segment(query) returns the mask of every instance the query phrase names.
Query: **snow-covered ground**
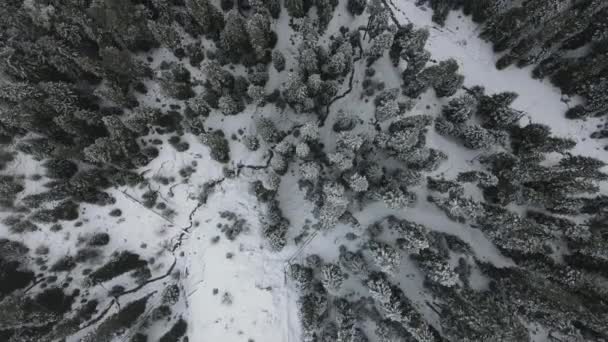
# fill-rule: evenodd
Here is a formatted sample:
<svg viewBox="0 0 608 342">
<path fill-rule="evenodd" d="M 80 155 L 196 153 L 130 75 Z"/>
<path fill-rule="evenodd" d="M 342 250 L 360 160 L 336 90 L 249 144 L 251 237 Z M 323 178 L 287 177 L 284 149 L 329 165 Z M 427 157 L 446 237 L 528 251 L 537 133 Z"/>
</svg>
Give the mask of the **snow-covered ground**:
<svg viewBox="0 0 608 342">
<path fill-rule="evenodd" d="M 260 237 L 255 198 L 248 191 L 249 184 L 244 181 L 224 182 L 220 189 L 193 218 L 201 224 L 187 238 L 183 249 L 186 262 L 184 286 L 187 292 L 188 310 L 191 327 L 189 335 L 193 341 L 214 340 L 245 341 L 249 338 L 258 341 L 287 341 L 290 330 L 284 316 L 285 311 L 288 307 L 284 273 L 284 258 L 267 250 Z M 223 211 L 231 211 L 247 221 L 248 231 L 240 236 L 234 241 L 228 241 L 216 226 L 216 222 L 222 222 L 218 214 Z M 212 242 L 213 238 L 220 236 L 219 243 Z"/>
<path fill-rule="evenodd" d="M 87 234 L 106 231 L 112 238 L 105 251 L 107 255 L 120 250 L 137 250 L 145 260 L 155 259 L 152 277 L 158 277 L 172 269 L 171 276 L 182 279 L 184 300 L 182 314 L 188 317 L 188 341 L 257 342 L 295 342 L 301 340 L 296 301 L 298 295 L 287 279 L 284 271 L 290 262 L 303 260 L 307 254 L 317 254 L 327 261 L 336 260 L 339 245 L 358 246 L 358 242 L 344 239 L 347 232 L 361 229 L 390 214 L 422 224 L 431 229 L 456 235 L 472 246 L 476 255 L 497 265 L 511 265 L 511 261 L 501 255 L 480 231 L 450 220 L 436 207 L 426 202 L 426 189 L 416 189 L 419 200 L 416 207 L 402 210 L 390 210 L 379 204 L 371 205 L 354 214 L 362 228 L 339 225 L 331 231 L 319 233 L 303 247 L 294 245 L 294 239 L 311 215 L 311 205 L 304 200 L 293 171 L 283 178 L 278 196 L 284 214 L 291 222 L 287 247 L 279 253 L 270 252 L 260 233 L 258 201 L 250 191 L 250 181 L 264 176 L 264 171 L 245 172 L 239 177 L 219 183 L 207 202 L 198 208 L 197 198 L 203 183 L 223 179 L 222 167 L 210 159 L 208 149 L 187 134 L 182 140 L 190 142 L 190 151 L 178 152 L 165 143 L 159 157 L 143 169 L 148 180 L 155 176 L 176 176 L 181 168 L 196 162 L 196 171 L 184 184 L 169 186 L 151 182 L 151 188 L 160 192 L 160 200 L 175 211 L 175 217 L 164 217 L 162 212 L 145 208 L 137 200 L 146 189 L 115 189 L 111 192 L 118 202 L 111 207 L 81 206 L 81 220 L 87 227 L 86 232 L 71 228 L 59 233 L 51 233 L 46 229 L 22 237 L 29 246 L 66 244 L 67 249 L 54 249 L 45 257 L 50 264 L 75 251 L 69 249 Z M 568 107 L 558 90 L 547 82 L 530 78 L 530 69 L 509 68 L 500 72 L 493 66 L 497 58 L 490 45 L 477 37 L 477 26 L 467 17 L 452 11 L 444 28 L 436 27 L 431 20 L 432 12 L 415 6 L 415 0 L 388 0 L 399 21 L 429 28 L 431 34 L 426 47 L 437 61 L 455 57 L 459 64 L 467 86 L 483 85 L 488 93 L 514 91 L 520 94 L 513 107 L 529 114 L 521 120 L 543 123 L 551 126 L 555 135 L 569 137 L 579 142 L 573 152 L 608 161 L 608 155 L 600 141 L 586 138 L 600 120 L 572 121 L 565 118 L 564 113 Z M 428 135 L 428 145 L 446 151 L 449 157 L 436 173 L 451 176 L 470 168 L 469 163 L 478 154 L 451 143 L 431 130 Z M 373 116 L 373 105 L 360 100 L 361 82 L 365 68 L 363 59 L 355 68 L 355 90 L 332 106 L 329 121 L 340 109 L 358 115 L 367 123 Z M 431 321 L 434 314 L 424 303 L 426 299 L 422 286 L 423 275 L 404 257 L 397 282 Z M 252 117 L 271 114 L 268 108 L 250 109 L 235 117 L 211 117 L 207 125 L 224 128 L 227 137 L 241 129 L 252 130 Z M 216 225 L 226 221 L 219 216 L 221 211 L 230 211 L 246 221 L 248 230 L 230 242 Z M 240 142 L 230 141 L 233 164 L 264 164 L 263 152 L 249 153 Z M 283 14 L 275 29 L 279 35 L 278 46 L 286 54 L 288 65 L 295 63 L 289 52 L 297 50 L 289 42 L 291 31 Z M 441 103 L 430 90 L 410 113 L 438 115 Z M 356 26 L 365 22 L 364 16 L 354 20 L 345 10 L 345 1 L 341 1 L 329 30 L 336 30 L 340 25 Z M 377 74 L 389 87 L 399 87 L 400 75 L 387 61 L 377 64 Z M 19 168 L 33 174 L 43 169 L 27 157 L 21 156 Z M 267 90 L 278 88 L 288 72 L 277 73 L 273 68 Z M 320 135 L 329 146 L 335 138 L 330 125 L 326 125 Z M 28 181 L 24 195 L 34 192 L 40 184 Z M 107 216 L 114 207 L 124 211 L 121 217 Z M 155 60 L 155 68 L 168 55 L 160 53 Z M 158 93 L 158 89 L 150 87 L 150 102 Z M 0 226 L 0 236 L 8 235 L 7 227 Z M 352 279 L 348 288 L 356 290 L 357 282 Z M 169 283 L 169 277 L 160 282 L 159 289 Z M 108 289 L 97 286 L 89 290 L 101 292 Z M 291 123 L 287 112 L 280 118 Z M 195 79 L 205 76 L 192 70 Z M 83 270 L 76 267 L 74 274 Z M 127 302 L 130 296 L 119 301 Z"/>
</svg>

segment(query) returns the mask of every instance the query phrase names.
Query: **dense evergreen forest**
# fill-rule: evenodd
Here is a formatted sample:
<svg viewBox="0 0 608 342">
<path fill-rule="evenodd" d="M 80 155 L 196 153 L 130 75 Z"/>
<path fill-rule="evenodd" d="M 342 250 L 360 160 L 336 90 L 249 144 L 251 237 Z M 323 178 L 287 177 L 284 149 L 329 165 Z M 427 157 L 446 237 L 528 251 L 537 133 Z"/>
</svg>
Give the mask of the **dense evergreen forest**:
<svg viewBox="0 0 608 342">
<path fill-rule="evenodd" d="M 572 153 L 582 138 L 608 139 L 608 125 L 574 138 L 554 135 L 551 128 L 513 105 L 519 95 L 513 91 L 495 92 L 465 83 L 467 75 L 456 58 L 436 59 L 428 49 L 431 30 L 401 20 L 398 0 L 5 0 L 0 2 L 0 316 L 0 341 L 206 341 L 208 337 L 197 335 L 196 305 L 211 311 L 238 306 L 245 296 L 219 288 L 207 289 L 218 302 L 198 303 L 192 299 L 187 277 L 220 265 L 191 263 L 189 250 L 205 252 L 224 244 L 238 249 L 225 253 L 225 264 L 241 262 L 253 250 L 283 264 L 285 292 L 293 293 L 298 326 L 287 325 L 298 341 L 608 341 L 608 205 L 606 159 Z M 578 120 L 608 116 L 608 2 L 601 0 L 418 0 L 417 6 L 430 6 L 438 26 L 460 11 L 479 25 L 479 36 L 494 45 L 497 69 L 532 66 L 531 78 L 547 78 L 570 100 L 568 112 L 550 114 Z M 222 208 L 222 196 L 246 209 Z M 277 331 L 263 331 L 269 341 L 284 340 Z M 261 292 L 279 296 L 281 289 L 259 285 Z M 250 249 L 244 248 L 245 240 L 260 236 Z M 202 230 L 206 243 L 193 238 Z M 251 332 L 238 330 L 242 342 Z M 426 211 L 434 218 L 421 222 Z"/>
</svg>

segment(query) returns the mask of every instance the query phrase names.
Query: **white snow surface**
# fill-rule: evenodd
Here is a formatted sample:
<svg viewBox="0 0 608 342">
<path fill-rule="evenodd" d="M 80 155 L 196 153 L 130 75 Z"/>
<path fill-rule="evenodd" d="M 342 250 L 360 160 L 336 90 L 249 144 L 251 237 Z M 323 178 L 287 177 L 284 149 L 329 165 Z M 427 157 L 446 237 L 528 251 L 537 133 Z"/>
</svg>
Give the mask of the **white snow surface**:
<svg viewBox="0 0 608 342">
<path fill-rule="evenodd" d="M 290 261 L 302 261 L 307 254 L 318 254 L 327 262 L 337 259 L 338 245 L 358 246 L 358 241 L 346 241 L 343 235 L 358 228 L 340 225 L 329 231 L 319 233 L 303 248 L 294 244 L 293 239 L 312 216 L 312 208 L 298 188 L 294 163 L 282 181 L 278 195 L 283 213 L 291 222 L 286 249 L 278 253 L 270 251 L 260 233 L 259 204 L 249 189 L 250 180 L 265 176 L 263 171 L 244 170 L 240 177 L 222 181 L 205 204 L 196 210 L 198 194 L 203 183 L 224 178 L 221 165 L 211 160 L 207 149 L 188 134 L 181 139 L 189 142 L 191 147 L 187 152 L 177 152 L 165 142 L 159 157 L 141 171 L 148 170 L 147 178 L 157 175 L 176 176 L 179 169 L 196 161 L 197 167 L 189 182 L 172 188 L 154 183 L 168 207 L 176 211 L 176 217 L 168 217 L 135 201 L 146 189 L 114 189 L 111 193 L 118 202 L 110 207 L 80 205 L 85 228 L 67 228 L 59 233 L 50 233 L 47 228 L 20 238 L 33 249 L 39 245 L 71 246 L 67 248 L 52 248 L 47 260 L 50 265 L 61 257 L 71 253 L 79 238 L 95 232 L 108 232 L 112 240 L 105 250 L 106 256 L 117 250 L 136 250 L 145 259 L 155 258 L 152 277 L 161 276 L 176 262 L 171 277 L 144 287 L 146 292 L 161 291 L 174 278 L 180 278 L 183 289 L 180 312 L 188 322 L 189 341 L 243 342 L 251 339 L 257 342 L 300 342 L 300 332 L 296 302 L 298 294 L 286 278 L 285 269 Z M 437 61 L 453 57 L 458 61 L 467 86 L 484 85 L 488 93 L 513 90 L 520 95 L 513 106 L 530 114 L 523 119 L 550 125 L 555 135 L 569 137 L 579 142 L 573 152 L 608 161 L 608 154 L 598 140 L 586 139 L 600 120 L 572 121 L 563 117 L 567 107 L 559 91 L 547 82 L 530 78 L 530 69 L 509 68 L 503 71 L 496 70 L 494 64 L 498 57 L 493 53 L 490 45 L 477 37 L 477 25 L 458 12 L 451 12 L 444 28 L 438 28 L 431 20 L 431 11 L 415 7 L 415 0 L 388 0 L 400 23 L 412 22 L 416 27 L 428 27 L 431 33 L 426 47 Z M 488 260 L 497 265 L 512 265 L 511 261 L 501 255 L 480 231 L 450 220 L 438 209 L 425 201 L 426 189 L 418 188 L 418 206 L 402 210 L 390 210 L 378 202 L 354 213 L 362 228 L 390 214 L 422 224 L 431 229 L 456 235 L 471 245 L 479 258 Z M 373 104 L 360 101 L 359 96 L 364 70 L 364 60 L 355 65 L 355 90 L 348 96 L 335 103 L 321 136 L 329 147 L 335 138 L 331 129 L 331 120 L 340 108 L 369 121 L 373 116 Z M 423 276 L 405 256 L 394 280 L 432 323 L 436 314 L 423 304 L 427 299 L 422 287 Z M 445 150 L 450 157 L 436 173 L 450 177 L 470 168 L 470 162 L 477 154 L 456 145 L 430 130 L 427 144 Z M 269 106 L 255 109 L 251 107 L 237 117 L 222 117 L 215 112 L 206 124 L 224 129 L 227 137 L 241 128 L 247 132 L 253 129 L 251 118 L 261 115 L 278 115 Z M 218 216 L 221 211 L 230 211 L 247 221 L 248 230 L 230 242 L 215 225 L 225 221 Z M 279 36 L 278 46 L 287 56 L 287 70 L 296 63 L 291 56 L 297 49 L 288 43 L 292 32 L 284 13 L 274 27 Z M 260 152 L 251 153 L 240 143 L 229 139 L 233 163 L 260 164 L 265 163 L 264 146 Z M 342 25 L 354 27 L 365 22 L 365 17 L 352 18 L 345 9 L 346 0 L 340 2 L 328 31 L 333 33 Z M 399 87 L 400 74 L 383 58 L 375 66 L 378 75 L 388 87 Z M 443 100 L 438 101 L 430 90 L 417 103 L 412 113 L 438 115 Z M 13 167 L 26 170 L 29 176 L 43 170 L 37 162 L 21 155 Z M 275 89 L 283 82 L 288 71 L 277 73 L 273 68 L 267 90 Z M 287 110 L 277 120 L 288 126 L 299 120 Z M 114 281 L 85 290 L 103 296 Z M 361 289 L 360 281 L 351 278 L 343 291 Z M 161 336 L 169 326 L 163 325 L 153 329 L 151 338 Z M 120 208 L 124 214 L 119 218 L 107 216 L 111 208 Z M 141 297 L 142 293 L 119 298 L 121 304 Z M 24 195 L 35 192 L 37 184 L 29 181 Z M 152 86 L 147 100 L 152 103 L 159 90 Z M 10 236 L 7 227 L 0 225 L 0 236 Z M 181 247 L 171 254 L 170 248 L 181 239 Z M 158 53 L 155 65 L 169 54 Z M 193 71 L 193 78 L 203 78 L 202 73 Z M 80 274 L 83 269 L 79 265 L 72 274 Z M 75 280 L 69 288 L 77 288 L 81 285 Z M 223 302 L 224 294 L 231 298 L 231 303 Z M 87 330 L 72 339 L 76 342 Z M 221 236 L 216 244 L 211 239 Z"/>
</svg>

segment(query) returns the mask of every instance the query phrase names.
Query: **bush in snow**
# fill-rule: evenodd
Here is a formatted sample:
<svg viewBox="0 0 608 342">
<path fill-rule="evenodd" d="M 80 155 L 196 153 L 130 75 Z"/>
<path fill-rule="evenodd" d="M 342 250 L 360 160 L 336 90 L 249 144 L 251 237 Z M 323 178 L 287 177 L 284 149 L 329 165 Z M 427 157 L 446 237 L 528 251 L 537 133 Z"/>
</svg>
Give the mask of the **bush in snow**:
<svg viewBox="0 0 608 342">
<path fill-rule="evenodd" d="M 246 148 L 250 150 L 250 151 L 254 151 L 258 150 L 259 146 L 259 141 L 257 137 L 252 135 L 245 135 L 247 136 L 243 137 L 242 141 Z"/>
<path fill-rule="evenodd" d="M 272 62 L 275 69 L 279 72 L 284 71 L 286 62 L 283 53 L 278 50 L 273 50 L 272 55 Z"/>
</svg>

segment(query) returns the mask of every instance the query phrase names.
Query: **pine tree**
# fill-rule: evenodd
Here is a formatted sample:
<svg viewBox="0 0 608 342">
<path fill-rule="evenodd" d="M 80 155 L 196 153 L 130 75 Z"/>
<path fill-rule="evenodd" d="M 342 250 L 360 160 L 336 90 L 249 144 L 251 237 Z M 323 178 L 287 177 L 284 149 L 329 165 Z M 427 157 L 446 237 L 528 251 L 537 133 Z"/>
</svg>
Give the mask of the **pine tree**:
<svg viewBox="0 0 608 342">
<path fill-rule="evenodd" d="M 215 131 L 217 132 L 206 133 L 201 135 L 201 141 L 210 148 L 210 152 L 211 158 L 218 162 L 225 163 L 230 160 L 230 151 L 228 142 L 221 131 Z"/>
<path fill-rule="evenodd" d="M 309 289 L 312 285 L 314 278 L 313 271 L 311 268 L 298 264 L 293 263 L 289 267 L 289 274 L 296 287 L 300 290 L 304 290 Z"/>
<path fill-rule="evenodd" d="M 279 0 L 266 0 L 268 8 L 271 14 L 274 19 L 278 19 L 280 15 L 281 11 L 281 1 Z"/>
<path fill-rule="evenodd" d="M 577 143 L 571 139 L 552 137 L 550 127 L 544 125 L 531 123 L 523 127 L 516 126 L 511 129 L 511 146 L 514 152 L 519 155 L 554 152 L 563 153 L 567 150 L 572 149 Z"/>
<path fill-rule="evenodd" d="M 300 18 L 305 16 L 306 15 L 304 5 L 304 1 L 302 0 L 285 0 L 285 6 L 289 15 L 295 18 Z"/>
<path fill-rule="evenodd" d="M 321 269 L 321 281 L 327 292 L 331 294 L 335 294 L 339 292 L 343 282 L 344 282 L 346 276 L 341 270 L 339 266 L 335 264 L 330 263 L 324 265 Z"/>
<path fill-rule="evenodd" d="M 261 138 L 264 141 L 268 143 L 277 143 L 281 139 L 281 135 L 272 121 L 268 118 L 262 117 L 256 121 L 256 127 L 257 133 Z"/>
<path fill-rule="evenodd" d="M 223 69 L 220 64 L 216 61 L 208 61 L 203 68 L 210 88 L 216 92 L 222 93 L 227 93 L 233 88 L 234 84 L 234 76 L 228 71 Z"/>
<path fill-rule="evenodd" d="M 96 139 L 95 143 L 85 148 L 83 152 L 86 160 L 94 163 L 107 164 L 117 164 L 122 165 L 123 163 L 124 156 L 122 153 L 120 143 L 108 137 Z"/>
<path fill-rule="evenodd" d="M 0 205 L 4 207 L 12 207 L 13 203 L 16 200 L 18 192 L 19 193 L 26 189 L 15 177 L 2 175 L 0 178 L 0 194 L 3 201 L 0 201 Z"/>
<path fill-rule="evenodd" d="M 347 7 L 348 10 L 353 16 L 357 15 L 361 15 L 364 11 L 366 7 L 367 1 L 365 0 L 348 0 Z"/>
<path fill-rule="evenodd" d="M 305 159 L 310 156 L 311 151 L 309 145 L 304 142 L 302 142 L 297 145 L 295 150 L 296 154 L 297 157 L 301 159 Z"/>
<path fill-rule="evenodd" d="M 226 14 L 226 21 L 225 26 L 220 35 L 221 46 L 225 54 L 227 54 L 233 62 L 238 62 L 251 48 L 249 37 L 247 31 L 247 24 L 237 9 L 233 9 Z M 256 37 L 257 39 L 261 37 Z"/>
<path fill-rule="evenodd" d="M 460 136 L 464 142 L 464 146 L 471 149 L 486 149 L 494 145 L 494 141 L 495 141 L 490 133 L 485 129 L 479 126 L 475 125 L 465 125 L 460 128 Z"/>
<path fill-rule="evenodd" d="M 244 109 L 242 104 L 237 101 L 234 97 L 229 95 L 225 95 L 225 96 L 220 97 L 218 105 L 220 110 L 223 115 L 235 115 L 237 114 Z"/>
<path fill-rule="evenodd" d="M 299 130 L 301 139 L 304 141 L 308 142 L 312 142 L 316 141 L 320 138 L 319 127 L 315 123 L 311 122 L 306 122 Z"/>
<path fill-rule="evenodd" d="M 204 34 L 219 34 L 224 26 L 224 17 L 220 10 L 215 7 L 209 0 L 185 0 L 186 7 L 192 18 L 201 27 Z"/>
<path fill-rule="evenodd" d="M 351 272 L 356 275 L 364 276 L 368 272 L 368 267 L 366 262 L 361 252 L 352 252 L 347 249 L 344 245 L 340 245 L 339 252 L 340 252 L 338 261 L 340 266 L 347 271 Z"/>
<path fill-rule="evenodd" d="M 353 152 L 347 151 L 337 151 L 328 155 L 328 160 L 337 170 L 342 171 L 346 171 L 350 169 L 354 166 L 354 160 L 355 156 Z"/>
<path fill-rule="evenodd" d="M 276 199 L 272 199 L 267 204 L 266 211 L 262 219 L 262 233 L 268 242 L 273 251 L 280 251 L 287 243 L 286 237 L 289 226 L 289 221 L 283 215 L 278 202 Z"/>
<path fill-rule="evenodd" d="M 398 237 L 396 241 L 398 247 L 401 249 L 413 254 L 417 254 L 426 249 L 429 248 L 430 244 L 428 237 L 428 229 L 422 225 L 405 220 L 398 220 L 398 219 L 389 217 L 389 227 L 398 233 Z"/>
<path fill-rule="evenodd" d="M 300 72 L 304 75 L 318 73 L 319 71 L 319 59 L 317 53 L 314 46 L 307 46 L 307 44 L 301 44 L 299 51 L 298 60 Z M 342 65 L 342 57 L 335 64 Z"/>
<path fill-rule="evenodd" d="M 265 56 L 267 51 L 270 47 L 272 30 L 271 32 L 270 21 L 267 14 L 263 12 L 256 12 L 247 20 L 247 29 L 251 45 L 254 49 L 258 60 L 262 60 Z"/>
<path fill-rule="evenodd" d="M 469 95 L 465 95 L 452 99 L 447 105 L 443 107 L 442 112 L 445 118 L 451 122 L 458 124 L 459 123 L 463 123 L 470 119 L 475 112 L 476 108 L 477 101 L 473 96 Z"/>
<path fill-rule="evenodd" d="M 321 172 L 321 168 L 318 163 L 312 162 L 307 162 L 303 164 L 302 164 L 300 168 L 300 173 L 302 178 L 306 180 L 315 181 L 319 178 Z"/>
<path fill-rule="evenodd" d="M 337 224 L 340 217 L 347 209 L 349 202 L 345 194 L 345 189 L 341 184 L 333 182 L 323 184 L 323 204 L 319 210 L 319 223 L 322 229 L 328 229 L 332 228 Z"/>
<path fill-rule="evenodd" d="M 266 99 L 266 95 L 265 88 L 261 86 L 257 86 L 252 84 L 250 84 L 247 90 L 247 94 L 252 100 L 254 104 L 259 105 L 263 104 L 264 103 Z"/>
<path fill-rule="evenodd" d="M 381 0 L 373 0 L 368 3 L 367 10 L 369 14 L 369 20 L 367 26 L 367 34 L 369 34 L 369 38 L 372 39 L 380 35 L 384 31 L 388 29 L 389 25 L 389 15 Z"/>
<path fill-rule="evenodd" d="M 372 44 L 367 52 L 368 58 L 367 64 L 368 66 L 372 64 L 384 55 L 385 51 L 389 50 L 393 44 L 394 35 L 393 32 L 386 31 L 376 37 L 372 40 Z"/>
<path fill-rule="evenodd" d="M 283 96 L 289 105 L 293 107 L 296 112 L 306 112 L 311 110 L 314 106 L 314 100 L 310 97 L 308 88 L 304 81 L 303 75 L 296 73 L 290 73 L 286 82 L 283 87 Z"/>
<path fill-rule="evenodd" d="M 462 85 L 464 80 L 464 76 L 457 74 L 458 68 L 457 62 L 453 59 L 448 59 L 450 60 L 440 62 L 439 67 L 441 70 L 441 76 L 433 81 L 433 86 L 435 90 L 438 97 L 448 97 L 454 95 L 457 91 Z"/>
<path fill-rule="evenodd" d="M 351 189 L 352 190 L 356 192 L 362 192 L 367 191 L 369 187 L 369 183 L 366 178 L 366 177 L 358 173 L 353 173 L 345 179 L 348 185 Z"/>
<path fill-rule="evenodd" d="M 147 134 L 149 127 L 157 121 L 160 118 L 161 114 L 159 110 L 154 108 L 148 107 L 137 107 L 131 114 L 129 117 L 124 120 L 124 123 L 127 128 L 139 135 L 143 135 Z"/>
<path fill-rule="evenodd" d="M 147 23 L 143 6 L 118 0 L 93 0 L 90 5 L 87 11 L 88 15 L 92 17 L 99 30 L 107 30 L 120 45 L 133 50 L 147 50 L 155 44 L 147 27 Z"/>
<path fill-rule="evenodd" d="M 448 261 L 441 258 L 441 256 L 427 249 L 415 257 L 419 267 L 422 269 L 426 276 L 427 281 L 446 287 L 454 287 L 457 283 L 458 276 L 451 267 Z"/>
<path fill-rule="evenodd" d="M 314 3 L 317 9 L 317 13 L 319 22 L 319 31 L 324 32 L 327 28 L 329 23 L 333 17 L 334 11 L 339 2 L 338 0 L 315 0 Z"/>
<path fill-rule="evenodd" d="M 378 241 L 371 240 L 368 244 L 368 248 L 375 263 L 382 271 L 387 272 L 393 272 L 397 270 L 399 266 L 401 261 L 399 252 L 389 245 Z"/>
</svg>

